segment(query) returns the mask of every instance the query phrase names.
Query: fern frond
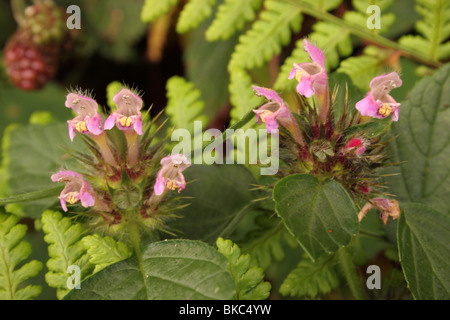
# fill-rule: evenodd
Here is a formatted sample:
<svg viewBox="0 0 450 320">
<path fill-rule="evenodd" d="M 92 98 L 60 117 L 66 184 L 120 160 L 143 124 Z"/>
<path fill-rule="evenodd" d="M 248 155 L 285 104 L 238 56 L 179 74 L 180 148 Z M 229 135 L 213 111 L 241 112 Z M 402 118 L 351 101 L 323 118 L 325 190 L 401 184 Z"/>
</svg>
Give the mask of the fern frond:
<svg viewBox="0 0 450 320">
<path fill-rule="evenodd" d="M 204 103 L 201 99 L 201 92 L 193 86 L 194 84 L 179 76 L 173 76 L 168 80 L 166 84 L 168 103 L 165 112 L 174 128 L 181 128 L 188 129 L 193 134 L 193 121 L 201 121 L 204 126 L 207 124 L 208 118 L 202 114 L 205 107 Z"/>
<path fill-rule="evenodd" d="M 363 55 L 349 58 L 341 62 L 340 66 L 337 72 L 346 73 L 352 80 L 353 84 L 363 91 L 369 91 L 369 84 L 372 78 L 387 71 L 386 68 L 386 61 L 391 57 L 391 51 L 372 46 L 369 46 L 364 49 Z"/>
<path fill-rule="evenodd" d="M 170 8 L 178 3 L 178 0 L 146 0 L 143 7 L 141 11 L 141 21 L 146 23 L 151 22 L 155 20 L 165 14 L 169 12 Z"/>
<path fill-rule="evenodd" d="M 448 41 L 450 34 L 450 2 L 446 0 L 417 0 L 416 10 L 424 18 L 416 23 L 416 30 L 422 35 L 408 35 L 404 36 L 399 39 L 400 44 L 411 48 L 426 55 L 431 59 L 435 61 L 441 61 L 450 57 L 450 41 Z"/>
<path fill-rule="evenodd" d="M 327 294 L 339 286 L 339 279 L 334 265 L 335 263 L 334 255 L 323 255 L 314 262 L 312 261 L 305 255 L 296 268 L 293 269 L 285 279 L 280 287 L 280 293 L 285 296 L 299 297 L 303 297 L 307 296 L 314 299 L 318 294 Z"/>
<path fill-rule="evenodd" d="M 84 230 L 80 224 L 74 222 L 70 219 L 65 217 L 59 212 L 47 210 L 42 215 L 42 227 L 45 234 L 44 240 L 49 244 L 48 251 L 50 259 L 47 262 L 47 267 L 49 271 L 45 274 L 45 279 L 48 285 L 57 289 L 57 295 L 58 299 L 62 299 L 69 291 L 67 281 L 70 276 L 68 272 L 68 267 L 74 265 L 79 267 L 81 272 L 80 277 L 82 281 L 91 271 L 93 267 L 89 261 L 89 257 L 81 240 L 84 234 Z"/>
<path fill-rule="evenodd" d="M 286 45 L 290 42 L 291 36 L 291 32 L 299 32 L 303 17 L 298 6 L 285 2 L 270 0 L 264 1 L 264 9 L 261 13 L 259 18 L 246 33 L 240 36 L 238 44 L 231 58 L 229 66 L 229 71 L 236 67 L 251 69 L 261 66 L 272 58 L 274 54 L 280 54 L 282 46 Z"/>
<path fill-rule="evenodd" d="M 230 112 L 231 120 L 231 124 L 232 124 L 241 119 L 246 115 L 248 111 L 255 107 L 259 105 L 263 102 L 263 98 L 257 96 L 253 93 L 252 86 L 252 80 L 249 74 L 245 70 L 238 68 L 232 70 L 230 77 L 229 91 L 230 93 L 230 101 L 232 105 L 232 108 Z"/>
<path fill-rule="evenodd" d="M 177 32 L 181 34 L 186 32 L 197 27 L 201 22 L 207 18 L 212 14 L 212 10 L 216 3 L 216 0 L 190 0 L 184 7 L 179 17 L 176 27 Z"/>
<path fill-rule="evenodd" d="M 218 8 L 215 18 L 207 30 L 205 35 L 207 40 L 210 41 L 225 40 L 232 36 L 237 31 L 243 29 L 247 21 L 253 21 L 256 16 L 256 12 L 261 6 L 262 0 L 225 0 Z"/>
<path fill-rule="evenodd" d="M 89 256 L 89 260 L 91 264 L 96 265 L 93 274 L 112 264 L 120 261 L 130 257 L 132 252 L 124 243 L 107 236 L 103 237 L 97 234 L 86 236 L 81 240 Z"/>
<path fill-rule="evenodd" d="M 262 300 L 267 299 L 270 293 L 271 285 L 269 282 L 264 281 L 264 274 L 263 269 L 257 266 L 251 266 L 251 258 L 249 254 L 241 254 L 240 248 L 230 240 L 225 240 L 222 238 L 218 238 L 216 244 L 219 252 L 223 254 L 228 260 L 228 270 L 234 280 L 236 289 L 236 300 Z"/>
<path fill-rule="evenodd" d="M 24 260 L 28 258 L 32 251 L 31 246 L 28 242 L 23 239 L 27 231 L 27 226 L 22 224 L 18 224 L 19 218 L 14 215 L 0 212 L 0 300 L 27 300 L 32 299 L 39 295 L 42 290 L 41 286 L 33 285 L 29 285 L 22 287 L 23 282 L 32 277 L 34 277 L 43 269 L 43 264 L 37 260 L 33 260 L 18 267 Z"/>
<path fill-rule="evenodd" d="M 343 0 L 302 0 L 302 2 L 307 3 L 313 7 L 318 9 L 322 11 L 328 11 L 332 10 L 336 8 L 341 4 Z"/>
</svg>

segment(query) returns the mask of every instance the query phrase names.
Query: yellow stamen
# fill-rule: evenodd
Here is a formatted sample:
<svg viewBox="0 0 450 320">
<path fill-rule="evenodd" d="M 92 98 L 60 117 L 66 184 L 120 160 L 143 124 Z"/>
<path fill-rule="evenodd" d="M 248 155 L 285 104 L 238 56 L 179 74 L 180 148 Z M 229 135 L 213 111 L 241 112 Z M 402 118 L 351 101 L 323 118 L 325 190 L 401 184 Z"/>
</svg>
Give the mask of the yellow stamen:
<svg viewBox="0 0 450 320">
<path fill-rule="evenodd" d="M 273 114 L 274 113 L 268 110 L 265 110 L 259 115 L 263 123 L 267 122 L 266 121 L 266 117 L 267 117 Z"/>
<path fill-rule="evenodd" d="M 174 190 L 178 188 L 178 186 L 176 184 L 175 180 L 172 180 L 170 178 L 166 185 L 167 189 L 172 190 Z"/>
<path fill-rule="evenodd" d="M 84 132 L 88 131 L 86 123 L 84 121 L 80 121 L 75 124 L 75 129 L 79 132 Z"/>
<path fill-rule="evenodd" d="M 301 82 L 302 78 L 302 76 L 304 73 L 304 71 L 300 70 L 296 70 L 296 72 L 295 79 L 299 82 Z"/>
<path fill-rule="evenodd" d="M 73 204 L 77 202 L 79 200 L 74 197 L 78 196 L 79 193 L 77 192 L 71 192 L 69 193 L 68 193 L 66 198 L 67 202 L 70 202 L 68 203 Z"/>
<path fill-rule="evenodd" d="M 129 117 L 123 116 L 125 117 L 120 118 L 119 123 L 120 121 L 120 124 L 124 127 L 130 127 L 132 122 L 132 119 Z"/>
<path fill-rule="evenodd" d="M 393 108 L 388 104 L 387 103 L 383 103 L 381 107 L 379 108 L 378 113 L 383 116 L 388 116 L 393 112 Z"/>
</svg>

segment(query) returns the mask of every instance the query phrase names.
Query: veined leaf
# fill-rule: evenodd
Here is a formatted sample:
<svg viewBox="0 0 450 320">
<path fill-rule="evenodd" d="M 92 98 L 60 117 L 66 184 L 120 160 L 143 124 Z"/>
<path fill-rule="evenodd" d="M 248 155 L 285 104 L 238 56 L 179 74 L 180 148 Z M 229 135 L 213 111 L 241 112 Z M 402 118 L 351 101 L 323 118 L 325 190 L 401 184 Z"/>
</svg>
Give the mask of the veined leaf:
<svg viewBox="0 0 450 320">
<path fill-rule="evenodd" d="M 334 266 L 335 262 L 335 255 L 331 254 L 325 254 L 320 257 L 314 262 L 305 255 L 296 268 L 294 268 L 284 280 L 280 288 L 280 293 L 285 296 L 300 297 L 306 296 L 310 298 L 314 298 L 320 294 L 326 294 L 337 288 L 339 285 L 339 278 Z"/>
<path fill-rule="evenodd" d="M 169 12 L 170 8 L 178 3 L 178 0 L 145 0 L 144 6 L 142 7 L 141 16 L 141 20 L 146 23 L 151 22 L 155 20 L 161 16 Z"/>
<path fill-rule="evenodd" d="M 47 210 L 42 215 L 42 225 L 45 235 L 44 240 L 49 244 L 48 251 L 50 259 L 47 262 L 48 273 L 46 274 L 45 279 L 48 285 L 57 289 L 57 295 L 58 299 L 62 299 L 69 291 L 67 283 L 70 275 L 68 270 L 69 266 L 77 266 L 80 270 L 80 280 L 84 278 L 91 272 L 93 267 L 89 261 L 89 257 L 83 244 L 81 239 L 85 231 L 80 224 L 74 222 L 69 218 L 64 218 L 60 212 Z"/>
<path fill-rule="evenodd" d="M 422 36 L 406 35 L 399 39 L 400 44 L 411 48 L 425 54 L 431 59 L 435 61 L 444 60 L 450 56 L 450 41 L 446 41 L 450 36 L 450 2 L 443 0 L 417 0 L 416 11 L 423 16 L 423 20 L 419 20 L 416 24 L 416 29 Z"/>
<path fill-rule="evenodd" d="M 450 121 L 450 109 L 448 103 L 450 99 L 450 63 L 439 69 L 433 76 L 422 79 L 411 91 L 407 100 L 401 103 L 399 121 L 392 126 L 393 134 L 399 136 L 393 141 L 394 162 L 406 162 L 399 166 L 391 169 L 389 173 L 400 173 L 400 175 L 390 177 L 386 180 L 392 192 L 397 195 L 399 201 L 410 202 L 419 202 L 444 213 L 450 212 L 448 197 L 450 193 L 450 133 L 448 129 Z"/>
<path fill-rule="evenodd" d="M 207 18 L 212 14 L 212 10 L 215 5 L 217 0 L 189 0 L 185 6 L 180 14 L 176 27 L 177 33 L 184 33 L 188 31 L 197 27 L 203 20 Z"/>
<path fill-rule="evenodd" d="M 206 39 L 209 41 L 226 40 L 238 30 L 242 30 L 244 28 L 245 22 L 255 20 L 256 12 L 260 7 L 263 0 L 226 0 L 219 6 L 214 20 L 206 32 Z"/>
<path fill-rule="evenodd" d="M 329 11 L 334 9 L 338 7 L 342 2 L 342 0 L 303 0 L 301 1 L 307 3 L 313 7 L 323 11 Z"/>
<path fill-rule="evenodd" d="M 228 260 L 228 270 L 232 276 L 235 283 L 236 290 L 236 294 L 235 296 L 237 300 L 263 300 L 268 298 L 271 288 L 271 283 L 264 281 L 264 270 L 257 266 L 251 266 L 251 258 L 249 254 L 241 254 L 240 248 L 230 240 L 225 240 L 222 238 L 218 238 L 216 244 L 219 252 L 223 254 Z"/>
<path fill-rule="evenodd" d="M 89 260 L 91 264 L 95 265 L 94 274 L 106 267 L 112 264 L 120 261 L 130 257 L 132 252 L 124 243 L 107 236 L 103 237 L 97 234 L 84 236 L 81 240 L 89 256 Z"/>
<path fill-rule="evenodd" d="M 314 260 L 323 254 L 335 252 L 342 246 L 349 244 L 352 238 L 359 231 L 359 226 L 356 207 L 348 194 L 338 182 L 331 180 L 320 181 L 317 177 L 305 174 L 296 174 L 284 178 L 275 185 L 273 192 L 273 198 L 276 204 L 276 211 L 283 221 L 287 229 L 291 232 L 308 255 Z"/>
<path fill-rule="evenodd" d="M 32 285 L 23 286 L 23 283 L 28 279 L 35 276 L 41 271 L 43 267 L 42 263 L 36 260 L 29 261 L 24 264 L 23 263 L 29 256 L 32 250 L 30 244 L 23 239 L 27 231 L 26 225 L 18 224 L 19 218 L 12 214 L 8 214 L 0 211 L 0 300 L 24 300 L 33 299 L 41 293 L 42 289 L 40 286 Z"/>
<path fill-rule="evenodd" d="M 241 35 L 239 42 L 231 58 L 229 66 L 229 70 L 238 67 L 249 69 L 262 66 L 265 62 L 271 59 L 273 55 L 281 52 L 281 47 L 288 44 L 291 38 L 291 32 L 298 32 L 301 27 L 302 17 L 300 9 L 296 6 L 289 3 L 271 0 L 266 0 L 264 3 L 265 10 L 261 11 L 260 17 L 245 34 Z"/>
<path fill-rule="evenodd" d="M 407 203 L 401 206 L 402 211 L 398 223 L 398 237 L 397 237 L 400 259 L 404 273 L 410 289 L 413 295 L 416 299 L 427 300 L 433 299 L 440 300 L 446 300 L 450 299 L 450 275 L 448 271 L 450 268 L 450 253 L 448 242 L 450 235 L 450 212 L 442 213 L 421 204 Z"/>
<path fill-rule="evenodd" d="M 235 290 L 233 280 L 227 270 L 227 259 L 212 247 L 200 241 L 186 240 L 168 240 L 149 244 L 142 249 L 142 253 L 140 257 L 133 256 L 123 261 L 114 264 L 107 267 L 83 281 L 79 290 L 72 290 L 64 299 L 75 300 L 96 300 L 100 299 L 125 300 L 200 300 L 232 299 Z"/>
</svg>

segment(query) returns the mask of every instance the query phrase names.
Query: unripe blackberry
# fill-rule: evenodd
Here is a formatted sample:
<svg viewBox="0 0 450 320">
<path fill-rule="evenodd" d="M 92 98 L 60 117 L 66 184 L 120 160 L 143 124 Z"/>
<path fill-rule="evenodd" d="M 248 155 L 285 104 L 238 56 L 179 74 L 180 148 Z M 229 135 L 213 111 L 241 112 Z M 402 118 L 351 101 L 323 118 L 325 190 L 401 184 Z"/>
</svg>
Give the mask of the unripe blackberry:
<svg viewBox="0 0 450 320">
<path fill-rule="evenodd" d="M 45 46 L 41 47 L 36 46 L 23 32 L 16 32 L 13 36 L 7 43 L 4 50 L 4 55 L 3 59 L 7 75 L 14 85 L 25 90 L 35 90 L 42 87 L 55 76 L 57 69 L 59 53 L 59 46 L 50 43 Z"/>
<path fill-rule="evenodd" d="M 55 42 L 59 43 L 64 39 L 67 29 L 65 22 L 65 13 L 62 8 L 56 5 L 51 1 L 45 1 L 43 2 L 39 2 L 26 8 L 24 13 L 25 17 L 21 25 L 22 30 L 31 36 L 30 37 L 34 44 L 41 45 L 51 42 Z"/>
</svg>

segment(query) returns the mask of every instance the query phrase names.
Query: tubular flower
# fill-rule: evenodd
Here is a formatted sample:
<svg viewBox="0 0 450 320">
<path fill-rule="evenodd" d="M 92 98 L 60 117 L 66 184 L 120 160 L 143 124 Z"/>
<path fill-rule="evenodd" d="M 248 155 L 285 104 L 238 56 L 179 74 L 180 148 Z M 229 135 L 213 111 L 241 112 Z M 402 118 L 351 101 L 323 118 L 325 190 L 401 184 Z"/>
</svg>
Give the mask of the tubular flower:
<svg viewBox="0 0 450 320">
<path fill-rule="evenodd" d="M 94 193 L 90 185 L 87 181 L 83 179 L 82 175 L 76 172 L 68 170 L 60 171 L 56 173 L 51 176 L 51 180 L 58 183 L 63 182 L 66 184 L 59 197 L 61 205 L 64 211 L 68 211 L 67 206 L 67 202 L 73 204 L 79 201 L 85 207 L 91 207 L 95 205 L 95 200 Z"/>
<path fill-rule="evenodd" d="M 325 61 L 323 52 L 318 48 L 309 43 L 307 39 L 304 39 L 303 44 L 304 49 L 309 55 L 313 63 L 301 63 L 299 64 L 295 63 L 293 68 L 289 75 L 289 80 L 294 78 L 299 82 L 296 88 L 298 93 L 306 97 L 310 97 L 315 94 L 320 95 L 327 94 L 327 75 L 324 61 Z"/>
<path fill-rule="evenodd" d="M 363 154 L 364 153 L 366 149 L 365 142 L 363 139 L 359 138 L 352 138 L 345 146 L 345 151 L 350 152 L 348 151 L 353 151 L 355 154 L 359 156 Z"/>
<path fill-rule="evenodd" d="M 181 154 L 167 156 L 162 159 L 160 163 L 162 167 L 159 171 L 157 175 L 157 179 L 154 188 L 155 194 L 159 196 L 168 190 L 173 190 L 178 189 L 178 192 L 181 192 L 186 186 L 185 178 L 182 172 L 191 165 L 191 164 L 185 156 Z"/>
<path fill-rule="evenodd" d="M 69 134 L 70 139 L 73 141 L 77 131 L 83 134 L 87 134 L 100 135 L 103 131 L 102 125 L 103 121 L 101 116 L 98 112 L 98 105 L 96 101 L 88 97 L 84 96 L 74 93 L 69 93 L 66 98 L 65 106 L 74 110 L 77 115 L 74 119 L 68 120 Z"/>
<path fill-rule="evenodd" d="M 399 205 L 397 201 L 393 199 L 390 200 L 385 198 L 375 198 L 371 200 L 372 203 L 368 202 L 361 210 L 357 216 L 360 222 L 368 212 L 375 206 L 380 212 L 379 218 L 384 222 L 382 223 L 386 224 L 390 215 L 394 221 L 400 217 L 400 210 Z"/>
<path fill-rule="evenodd" d="M 370 83 L 370 90 L 365 98 L 356 103 L 356 109 L 362 114 L 360 115 L 381 119 L 391 116 L 393 121 L 398 121 L 399 115 L 399 109 L 400 103 L 397 103 L 393 97 L 389 95 L 390 91 L 395 88 L 402 86 L 402 81 L 396 71 L 388 74 L 375 77 Z"/>
<path fill-rule="evenodd" d="M 297 124 L 287 106 L 284 102 L 274 90 L 267 88 L 255 86 L 251 86 L 258 96 L 264 96 L 268 102 L 257 109 L 252 110 L 256 115 L 256 123 L 259 124 L 265 123 L 267 132 L 270 133 L 274 130 L 278 129 L 280 124 L 290 131 L 298 143 L 302 145 L 304 144 L 304 140 Z"/>
<path fill-rule="evenodd" d="M 112 129 L 115 124 L 119 129 L 124 131 L 133 130 L 139 135 L 143 135 L 142 122 L 142 116 L 140 111 L 142 107 L 143 103 L 142 99 L 137 95 L 128 89 L 123 89 L 113 97 L 113 101 L 115 102 L 118 107 L 118 109 L 111 114 L 105 122 L 104 126 L 106 130 Z"/>
</svg>

